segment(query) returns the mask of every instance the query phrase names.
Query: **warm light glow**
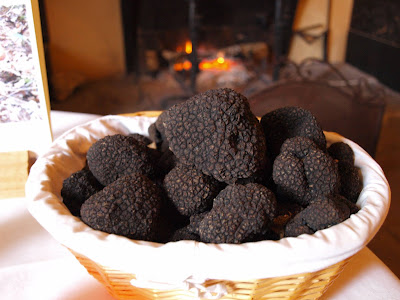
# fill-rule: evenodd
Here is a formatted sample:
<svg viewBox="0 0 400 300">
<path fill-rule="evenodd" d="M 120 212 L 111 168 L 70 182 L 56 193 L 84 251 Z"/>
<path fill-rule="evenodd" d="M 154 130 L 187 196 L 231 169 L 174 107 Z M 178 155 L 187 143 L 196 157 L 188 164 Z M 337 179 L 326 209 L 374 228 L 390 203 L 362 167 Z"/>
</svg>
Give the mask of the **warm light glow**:
<svg viewBox="0 0 400 300">
<path fill-rule="evenodd" d="M 191 62 L 187 60 L 185 60 L 185 61 L 177 63 L 174 64 L 174 70 L 177 71 L 190 70 L 192 66 Z"/>
<path fill-rule="evenodd" d="M 213 60 L 203 60 L 199 65 L 200 70 L 226 70 L 230 69 L 233 63 L 234 62 L 221 56 L 219 56 L 219 57 Z"/>
<path fill-rule="evenodd" d="M 192 45 L 191 41 L 186 41 L 185 46 L 185 52 L 188 54 L 192 53 Z"/>
</svg>

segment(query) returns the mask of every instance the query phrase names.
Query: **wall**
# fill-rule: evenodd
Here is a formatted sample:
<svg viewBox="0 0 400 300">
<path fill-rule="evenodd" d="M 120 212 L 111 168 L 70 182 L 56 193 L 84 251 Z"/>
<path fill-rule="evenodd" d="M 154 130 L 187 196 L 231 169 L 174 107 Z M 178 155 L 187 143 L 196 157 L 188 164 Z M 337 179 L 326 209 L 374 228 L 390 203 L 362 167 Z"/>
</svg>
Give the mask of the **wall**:
<svg viewBox="0 0 400 300">
<path fill-rule="evenodd" d="M 44 0 L 49 38 L 49 45 L 50 63 L 52 74 L 56 76 L 61 73 L 68 77 L 72 76 L 80 75 L 86 79 L 96 79 L 111 75 L 120 74 L 125 71 L 123 37 L 121 21 L 119 1 L 99 0 L 71 0 L 67 1 L 57 0 Z"/>
<path fill-rule="evenodd" d="M 353 0 L 331 0 L 331 6 L 330 15 L 328 45 L 327 49 L 328 55 L 328 60 L 333 63 L 344 62 L 346 56 L 347 38 L 350 25 L 353 5 Z M 324 28 L 315 29 L 309 32 L 313 34 L 318 34 L 327 29 L 328 4 L 329 0 L 300 0 L 298 6 L 294 23 L 294 29 L 296 30 L 317 24 L 322 24 Z M 293 61 L 299 63 L 304 59 L 310 57 L 321 59 L 323 58 L 323 44 L 322 40 L 318 40 L 313 43 L 309 44 L 300 37 L 296 35 L 292 41 L 289 57 Z"/>
</svg>

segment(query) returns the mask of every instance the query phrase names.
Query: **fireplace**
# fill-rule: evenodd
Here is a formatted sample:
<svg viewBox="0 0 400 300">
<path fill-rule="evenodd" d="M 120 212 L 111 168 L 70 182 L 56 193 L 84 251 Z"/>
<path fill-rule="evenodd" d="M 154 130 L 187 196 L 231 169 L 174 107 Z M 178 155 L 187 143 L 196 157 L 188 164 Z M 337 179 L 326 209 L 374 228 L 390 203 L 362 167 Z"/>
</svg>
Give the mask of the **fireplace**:
<svg viewBox="0 0 400 300">
<path fill-rule="evenodd" d="M 182 88 L 184 97 L 198 92 L 202 85 L 201 81 L 203 77 L 209 81 L 211 77 L 222 86 L 230 86 L 234 87 L 242 85 L 252 78 L 267 74 L 273 75 L 273 69 L 280 66 L 288 50 L 291 33 L 291 29 L 296 7 L 298 1 L 288 0 L 267 1 L 253 0 L 244 1 L 236 0 L 174 0 L 166 1 L 158 0 L 136 1 L 122 0 L 121 4 L 125 43 L 127 71 L 139 75 L 156 76 L 162 72 L 170 72 Z"/>
</svg>

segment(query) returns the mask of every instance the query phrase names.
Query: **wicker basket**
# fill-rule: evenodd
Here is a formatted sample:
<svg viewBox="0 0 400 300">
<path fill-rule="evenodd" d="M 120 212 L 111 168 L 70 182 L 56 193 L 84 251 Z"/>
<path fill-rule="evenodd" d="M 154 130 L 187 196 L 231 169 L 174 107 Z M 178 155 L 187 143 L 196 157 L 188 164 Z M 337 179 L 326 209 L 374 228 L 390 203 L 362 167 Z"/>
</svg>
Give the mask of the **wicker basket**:
<svg viewBox="0 0 400 300">
<path fill-rule="evenodd" d="M 348 258 L 327 268 L 311 273 L 306 273 L 270 278 L 241 281 L 208 280 L 203 284 L 205 287 L 217 284 L 222 284 L 228 288 L 228 293 L 219 299 L 233 300 L 256 299 L 269 299 L 273 300 L 292 299 L 303 299 L 305 300 L 318 299 L 332 283 L 342 271 L 351 258 Z M 167 300 L 178 299 L 199 299 L 198 294 L 194 291 L 178 289 L 166 290 L 161 290 L 132 287 L 131 280 L 135 278 L 135 274 L 125 273 L 102 266 L 84 256 L 77 253 L 69 249 L 77 259 L 87 270 L 90 274 L 106 287 L 109 293 L 117 299 L 163 299 Z"/>
<path fill-rule="evenodd" d="M 362 209 L 364 214 L 358 219 L 348 221 L 347 227 L 352 226 L 369 226 L 360 236 L 354 236 L 353 246 L 344 248 L 332 259 L 332 253 L 328 256 L 322 268 L 313 267 L 303 272 L 290 272 L 282 276 L 249 277 L 245 280 L 229 280 L 210 274 L 200 287 L 196 286 L 190 286 L 183 288 L 168 288 L 158 289 L 154 288 L 138 287 L 131 283 L 137 279 L 137 273 L 133 270 L 129 272 L 123 271 L 86 253 L 85 248 L 73 241 L 77 233 L 81 231 L 95 241 L 107 238 L 107 234 L 94 231 L 72 216 L 63 205 L 59 192 L 61 188 L 62 178 L 66 178 L 74 169 L 79 170 L 84 162 L 77 163 L 75 155 L 67 158 L 64 167 L 55 168 L 54 159 L 63 159 L 63 151 L 51 149 L 44 157 L 39 159 L 32 169 L 26 188 L 27 195 L 30 200 L 28 209 L 44 228 L 48 230 L 60 243 L 67 247 L 88 272 L 106 287 L 110 294 L 117 299 L 271 299 L 318 299 L 336 278 L 344 268 L 353 255 L 365 247 L 379 229 L 383 222 L 388 210 L 390 201 L 390 190 L 385 177 L 379 168 L 366 152 L 362 152 L 363 159 L 374 165 L 375 172 L 363 174 L 366 180 L 375 180 L 381 191 L 368 191 L 368 193 L 376 193 L 379 200 L 375 207 L 379 208 L 370 213 L 368 209 Z M 83 133 L 83 140 L 90 139 L 88 143 L 77 141 L 80 146 L 78 156 L 83 157 L 94 138 L 89 134 Z M 68 132 L 55 141 L 58 147 L 70 147 L 72 132 Z M 329 240 L 332 236 L 336 238 L 342 234 L 335 234 L 332 227 L 325 231 L 334 235 L 317 233 L 313 235 L 312 244 L 322 238 Z M 156 118 L 161 112 L 158 111 L 122 115 L 130 117 Z M 226 291 L 222 294 L 206 289 L 216 285 L 223 286 Z M 60 178 L 49 186 L 47 182 L 55 171 Z M 308 237 L 303 238 L 291 238 L 294 246 L 299 240 L 302 244 Z M 112 126 L 106 125 L 100 134 L 106 135 Z M 90 131 L 92 127 L 90 123 L 84 127 Z M 256 268 L 254 261 L 249 268 Z M 209 294 L 202 294 L 204 287 Z M 362 208 L 368 204 L 358 203 Z M 115 119 L 106 119 L 113 124 Z M 45 177 L 41 178 L 43 172 L 48 173 Z M 249 247 L 258 247 L 256 242 Z M 56 230 L 60 223 L 62 230 Z M 148 128 L 140 128 L 144 133 Z M 240 264 L 239 260 L 231 263 Z M 368 163 L 366 170 L 370 172 Z M 66 165 L 70 170 L 65 170 Z M 135 247 L 143 245 L 139 243 Z M 46 214 L 52 215 L 47 218 Z"/>
</svg>

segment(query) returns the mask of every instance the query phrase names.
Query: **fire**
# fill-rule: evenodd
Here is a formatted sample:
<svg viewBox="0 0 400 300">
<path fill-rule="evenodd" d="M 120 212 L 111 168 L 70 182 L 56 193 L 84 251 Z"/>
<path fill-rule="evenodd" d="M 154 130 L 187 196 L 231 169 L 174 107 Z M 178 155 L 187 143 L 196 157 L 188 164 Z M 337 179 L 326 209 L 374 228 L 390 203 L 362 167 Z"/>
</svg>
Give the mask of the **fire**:
<svg viewBox="0 0 400 300">
<path fill-rule="evenodd" d="M 213 59 L 206 59 L 202 60 L 199 64 L 199 70 L 224 71 L 230 69 L 234 63 L 234 61 L 225 58 L 223 52 L 217 53 L 217 58 Z M 183 60 L 174 64 L 174 70 L 178 72 L 183 71 L 187 71 L 191 69 L 193 64 L 188 60 Z M 192 53 L 192 44 L 189 40 L 185 42 L 184 50 L 186 54 Z M 180 46 L 176 48 L 178 52 L 183 52 L 183 48 L 184 47 Z"/>
<path fill-rule="evenodd" d="M 229 70 L 231 67 L 233 63 L 231 60 L 227 59 L 226 60 L 223 56 L 219 56 L 215 59 L 211 60 L 203 60 L 199 65 L 200 70 L 220 70 L 218 71 L 225 70 Z"/>
<path fill-rule="evenodd" d="M 192 53 L 192 45 L 191 41 L 186 41 L 185 46 L 185 52 L 188 54 Z"/>
<path fill-rule="evenodd" d="M 177 71 L 181 71 L 185 70 L 187 71 L 191 69 L 192 65 L 190 61 L 186 60 L 185 61 L 177 63 L 174 64 L 174 70 Z"/>
<path fill-rule="evenodd" d="M 188 60 L 185 60 L 177 62 L 173 65 L 175 71 L 187 71 L 191 69 L 192 67 L 192 65 L 190 61 Z M 186 41 L 185 43 L 184 50 L 182 46 L 178 46 L 177 48 L 177 52 L 183 52 L 183 49 L 185 53 L 188 54 L 192 53 L 192 45 L 191 41 Z"/>
</svg>

